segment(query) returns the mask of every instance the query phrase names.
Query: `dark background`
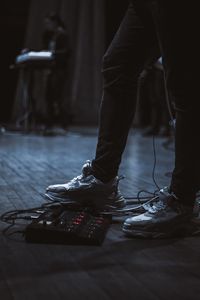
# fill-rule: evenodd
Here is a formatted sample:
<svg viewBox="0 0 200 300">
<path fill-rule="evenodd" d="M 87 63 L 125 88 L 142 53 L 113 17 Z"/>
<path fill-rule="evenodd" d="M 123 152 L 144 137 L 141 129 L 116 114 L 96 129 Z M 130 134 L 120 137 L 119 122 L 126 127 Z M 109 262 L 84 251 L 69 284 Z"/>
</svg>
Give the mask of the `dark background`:
<svg viewBox="0 0 200 300">
<path fill-rule="evenodd" d="M 73 103 L 72 105 L 76 115 L 75 122 L 91 123 L 95 123 L 101 92 L 101 87 L 100 60 L 103 54 L 113 37 L 123 17 L 129 1 L 103 0 L 97 0 L 95 7 L 95 1 L 91 0 L 69 0 L 61 1 L 29 0 L 7 1 L 3 0 L 1 4 L 0 20 L 1 36 L 1 77 L 0 104 L 1 108 L 0 113 L 0 123 L 6 123 L 10 121 L 16 106 L 20 106 L 20 102 L 16 104 L 17 100 L 15 95 L 19 84 L 18 79 L 18 70 L 10 70 L 10 65 L 14 64 L 15 58 L 21 49 L 25 46 L 31 46 L 39 49 L 39 40 L 35 39 L 36 33 L 40 34 L 38 25 L 43 15 L 50 11 L 55 10 L 59 11 L 70 32 L 72 47 L 75 53 L 77 50 L 77 44 L 84 45 L 85 49 L 83 53 L 82 61 L 78 61 L 75 54 L 73 58 L 76 63 L 72 63 L 72 74 L 75 67 L 79 70 L 84 67 L 84 71 L 82 75 L 79 79 L 80 82 L 76 89 L 81 91 L 74 96 L 71 91 L 68 91 Z M 85 32 L 77 30 L 81 16 L 87 23 L 89 19 L 92 26 L 85 27 Z M 94 105 L 88 116 L 86 112 L 89 109 L 82 108 L 87 106 L 87 97 L 94 101 Z M 74 86 L 75 91 L 76 73 L 71 78 L 70 87 Z M 83 66 L 81 65 L 88 52 L 87 47 L 94 52 L 88 54 L 87 61 Z M 96 46 L 90 44 L 98 37 L 99 30 L 101 30 L 98 43 Z M 89 64 L 90 60 L 95 54 L 97 58 L 95 61 L 91 61 L 94 70 L 92 70 Z M 90 95 L 87 87 L 93 77 L 95 81 L 91 83 L 92 87 Z M 95 14 L 98 14 L 98 22 L 94 23 Z M 84 35 L 89 36 L 88 40 L 83 39 Z M 70 17 L 66 14 L 65 9 L 69 11 Z M 94 31 L 94 26 L 98 27 L 96 33 Z M 102 6 L 96 7 L 99 2 Z M 96 77 L 93 76 L 95 71 Z M 87 91 L 83 90 L 84 86 Z M 85 11 L 85 15 L 81 12 Z M 98 48 L 101 44 L 101 49 Z"/>
<path fill-rule="evenodd" d="M 30 0 L 8 1 L 3 0 L 1 3 L 0 17 L 1 39 L 1 78 L 0 101 L 1 101 L 0 108 L 0 121 L 3 122 L 9 121 L 11 115 L 16 87 L 17 79 L 17 72 L 9 70 L 9 67 L 14 61 L 16 55 L 23 47 L 25 34 L 27 29 L 26 25 L 28 20 Z"/>
</svg>

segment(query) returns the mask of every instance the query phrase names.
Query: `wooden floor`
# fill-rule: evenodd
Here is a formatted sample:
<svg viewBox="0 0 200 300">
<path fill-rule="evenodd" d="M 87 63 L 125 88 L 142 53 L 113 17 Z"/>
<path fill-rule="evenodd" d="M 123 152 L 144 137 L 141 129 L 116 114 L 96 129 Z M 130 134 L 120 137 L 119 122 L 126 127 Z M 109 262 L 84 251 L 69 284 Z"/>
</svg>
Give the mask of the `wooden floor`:
<svg viewBox="0 0 200 300">
<path fill-rule="evenodd" d="M 151 300 L 162 299 L 191 300 L 200 298 L 200 237 L 189 237 L 180 239 L 154 240 L 129 239 L 125 237 L 121 230 L 121 222 L 116 222 L 110 229 L 102 246 L 72 246 L 60 245 L 28 244 L 21 238 L 8 238 L 2 235 L 0 237 L 0 300 L 7 300 L 52 300 L 61 299 L 65 300 L 84 299 L 92 300 L 125 299 L 144 299 Z M 0 213 L 13 209 L 28 208 L 42 204 L 44 201 L 41 196 L 47 185 L 66 181 L 79 174 L 82 165 L 85 160 L 93 158 L 96 141 L 96 129 L 84 128 L 72 128 L 65 136 L 45 137 L 37 135 L 29 135 L 5 133 L 0 136 Z M 119 174 L 127 176 L 120 183 L 120 188 L 125 196 L 134 196 L 141 188 L 153 191 L 155 187 L 152 180 L 153 156 L 152 139 L 141 137 L 140 132 L 131 132 Z M 156 138 L 157 165 L 156 172 L 156 180 L 160 186 L 167 185 L 170 179 L 170 174 L 173 163 L 173 153 L 171 144 L 169 149 L 163 148 L 164 138 Z M 5 227 L 4 223 L 0 223 L 1 229 Z"/>
</svg>

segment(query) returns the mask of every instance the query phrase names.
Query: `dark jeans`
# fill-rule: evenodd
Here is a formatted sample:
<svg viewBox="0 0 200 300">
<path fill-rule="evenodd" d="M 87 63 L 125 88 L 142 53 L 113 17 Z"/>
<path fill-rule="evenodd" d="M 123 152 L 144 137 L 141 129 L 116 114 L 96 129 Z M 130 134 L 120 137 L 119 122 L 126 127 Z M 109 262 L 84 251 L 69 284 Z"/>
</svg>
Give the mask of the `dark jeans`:
<svg viewBox="0 0 200 300">
<path fill-rule="evenodd" d="M 104 181 L 108 181 L 117 175 L 123 152 L 125 147 L 129 129 L 135 113 L 137 84 L 138 77 L 145 66 L 162 56 L 164 66 L 168 92 L 175 105 L 176 113 L 175 156 L 175 164 L 171 184 L 172 191 L 186 203 L 192 206 L 196 193 L 200 187 L 200 148 L 198 140 L 200 136 L 200 126 L 199 122 L 200 110 L 200 94 L 198 78 L 199 60 L 198 40 L 200 24 L 197 6 L 193 0 L 192 7 L 189 1 L 149 0 L 134 0 L 130 5 L 122 23 L 103 59 L 103 67 L 104 87 L 100 113 L 100 122 L 98 142 L 96 152 L 96 156 L 92 163 L 95 176 Z"/>
</svg>

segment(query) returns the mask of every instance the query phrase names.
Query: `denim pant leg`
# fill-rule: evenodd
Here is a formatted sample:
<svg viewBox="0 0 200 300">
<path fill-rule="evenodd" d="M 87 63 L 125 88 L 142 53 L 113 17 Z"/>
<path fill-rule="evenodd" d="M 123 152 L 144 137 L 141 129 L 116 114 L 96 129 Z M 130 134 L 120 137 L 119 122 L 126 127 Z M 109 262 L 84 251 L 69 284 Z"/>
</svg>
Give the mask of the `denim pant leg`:
<svg viewBox="0 0 200 300">
<path fill-rule="evenodd" d="M 120 27 L 114 38 L 103 59 L 103 77 L 104 81 L 103 90 L 103 94 L 100 111 L 100 119 L 98 140 L 96 152 L 96 156 L 92 163 L 94 174 L 96 177 L 104 181 L 108 181 L 117 175 L 123 151 L 125 147 L 128 134 L 135 112 L 138 76 L 146 65 L 146 64 L 159 58 L 160 52 L 154 25 L 151 15 L 146 11 L 147 16 L 144 22 L 136 13 L 132 4 L 129 7 Z"/>
<path fill-rule="evenodd" d="M 172 191 L 184 202 L 189 205 L 193 205 L 196 193 L 200 188 L 200 145 L 199 141 L 200 135 L 200 125 L 199 121 L 200 115 L 200 105 L 199 70 L 200 65 L 199 52 L 199 44 L 198 40 L 200 24 L 198 13 L 197 1 L 191 4 L 187 1 L 170 1 L 166 0 L 158 1 L 152 1 L 152 12 L 159 38 L 164 64 L 168 90 L 171 98 L 175 104 L 176 114 L 175 145 L 175 167 L 173 173 L 171 184 Z"/>
</svg>

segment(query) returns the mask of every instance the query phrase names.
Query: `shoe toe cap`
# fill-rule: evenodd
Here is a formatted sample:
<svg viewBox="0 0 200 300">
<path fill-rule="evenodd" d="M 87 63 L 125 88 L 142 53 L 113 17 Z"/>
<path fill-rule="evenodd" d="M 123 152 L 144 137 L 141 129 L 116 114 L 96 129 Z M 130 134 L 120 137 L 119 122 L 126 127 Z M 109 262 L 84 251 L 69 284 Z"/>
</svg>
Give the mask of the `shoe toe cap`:
<svg viewBox="0 0 200 300">
<path fill-rule="evenodd" d="M 150 217 L 145 213 L 141 214 L 137 215 L 139 216 L 134 216 L 126 219 L 124 223 L 124 226 L 130 227 L 132 226 L 143 225 L 147 223 L 151 220 L 151 217 Z"/>
<path fill-rule="evenodd" d="M 60 185 L 51 185 L 47 187 L 46 190 L 48 192 L 52 192 L 61 193 L 66 191 L 66 188 L 64 186 Z"/>
</svg>

